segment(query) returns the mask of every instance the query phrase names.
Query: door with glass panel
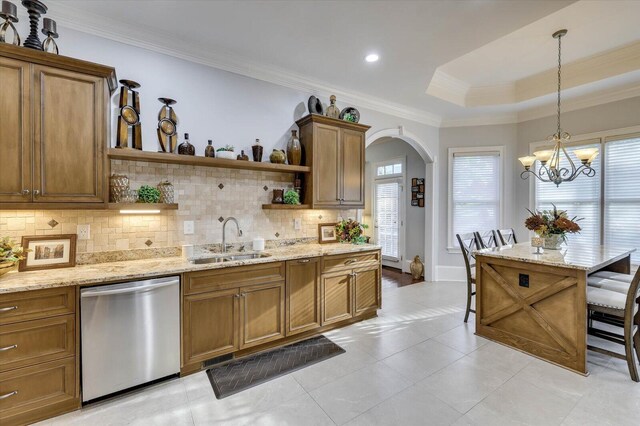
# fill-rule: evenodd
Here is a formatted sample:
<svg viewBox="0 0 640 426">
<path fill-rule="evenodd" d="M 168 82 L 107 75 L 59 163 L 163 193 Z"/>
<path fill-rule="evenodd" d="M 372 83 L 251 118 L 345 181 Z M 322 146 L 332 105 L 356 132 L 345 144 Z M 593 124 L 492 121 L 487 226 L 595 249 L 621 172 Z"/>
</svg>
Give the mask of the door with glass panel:
<svg viewBox="0 0 640 426">
<path fill-rule="evenodd" d="M 401 268 L 402 252 L 401 245 L 401 230 L 403 223 L 401 216 L 402 179 L 398 178 L 394 179 L 387 179 L 376 181 L 375 186 L 375 242 L 382 247 L 382 254 L 383 264 L 394 267 Z"/>
</svg>

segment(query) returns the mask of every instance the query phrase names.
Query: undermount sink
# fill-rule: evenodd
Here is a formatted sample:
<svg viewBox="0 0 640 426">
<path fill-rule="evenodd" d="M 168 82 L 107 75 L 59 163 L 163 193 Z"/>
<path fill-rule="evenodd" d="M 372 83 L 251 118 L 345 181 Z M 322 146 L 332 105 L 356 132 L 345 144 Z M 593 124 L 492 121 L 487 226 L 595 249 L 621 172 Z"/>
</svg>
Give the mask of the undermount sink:
<svg viewBox="0 0 640 426">
<path fill-rule="evenodd" d="M 195 259 L 191 261 L 194 264 L 204 264 L 219 263 L 231 261 L 246 260 L 256 259 L 268 257 L 272 255 L 265 253 L 238 253 L 236 254 L 220 254 L 209 257 Z"/>
</svg>

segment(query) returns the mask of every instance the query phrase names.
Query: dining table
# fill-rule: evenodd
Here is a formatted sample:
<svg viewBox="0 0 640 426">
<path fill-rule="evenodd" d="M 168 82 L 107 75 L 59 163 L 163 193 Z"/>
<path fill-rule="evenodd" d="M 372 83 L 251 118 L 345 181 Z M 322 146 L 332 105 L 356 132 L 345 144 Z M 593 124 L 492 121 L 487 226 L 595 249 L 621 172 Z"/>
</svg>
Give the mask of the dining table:
<svg viewBox="0 0 640 426">
<path fill-rule="evenodd" d="M 581 374 L 587 375 L 587 279 L 590 274 L 600 271 L 608 271 L 629 274 L 631 270 L 631 255 L 636 249 L 615 246 L 568 244 L 558 250 L 544 249 L 539 254 L 537 249 L 527 242 L 475 251 L 476 267 L 476 334 Z"/>
</svg>

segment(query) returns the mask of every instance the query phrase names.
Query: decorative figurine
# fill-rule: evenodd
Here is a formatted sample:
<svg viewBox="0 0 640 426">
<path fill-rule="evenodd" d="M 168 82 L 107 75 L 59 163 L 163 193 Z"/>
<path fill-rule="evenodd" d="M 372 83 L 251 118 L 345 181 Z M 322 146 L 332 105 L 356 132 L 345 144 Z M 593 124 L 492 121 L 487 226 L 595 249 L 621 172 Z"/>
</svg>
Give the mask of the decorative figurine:
<svg viewBox="0 0 640 426">
<path fill-rule="evenodd" d="M 285 164 L 287 158 L 285 153 L 283 150 L 273 149 L 273 150 L 269 158 L 270 158 L 270 162 L 276 164 Z"/>
<path fill-rule="evenodd" d="M 326 116 L 332 118 L 339 119 L 340 117 L 340 109 L 335 105 L 336 101 L 336 96 L 331 94 L 330 99 L 330 105 L 327 109 L 326 112 Z"/>
<path fill-rule="evenodd" d="M 51 53 L 59 54 L 58 47 L 54 39 L 58 38 L 57 27 L 56 21 L 49 18 L 43 18 L 43 26 L 42 33 L 47 36 L 43 44 L 43 51 Z M 50 46 L 52 46 L 52 51 L 48 51 Z"/>
<path fill-rule="evenodd" d="M 302 158 L 302 150 L 300 142 L 297 136 L 297 130 L 291 130 L 291 136 L 288 142 L 287 147 L 287 154 L 288 164 L 293 165 L 300 165 Z"/>
<path fill-rule="evenodd" d="M 315 114 L 324 115 L 324 109 L 321 101 L 315 96 L 310 96 L 308 100 L 308 105 L 309 113 L 311 114 Z"/>
<path fill-rule="evenodd" d="M 162 152 L 168 152 L 172 153 L 175 151 L 177 143 L 177 129 L 178 119 L 176 114 L 172 107 L 176 102 L 175 100 L 168 98 L 158 98 L 164 105 L 159 112 L 158 117 L 158 123 L 157 134 Z"/>
<path fill-rule="evenodd" d="M 205 157 L 215 158 L 215 150 L 212 144 L 212 140 L 208 140 L 208 144 L 206 148 L 205 149 L 205 154 L 204 152 Z"/>
<path fill-rule="evenodd" d="M 263 147 L 260 143 L 260 139 L 255 139 L 255 143 L 252 147 L 253 161 L 257 162 L 261 162 L 262 161 L 263 151 Z"/>
<path fill-rule="evenodd" d="M 249 157 L 245 154 L 244 150 L 241 150 L 241 154 L 237 155 L 237 160 L 248 161 L 249 161 Z"/>
<path fill-rule="evenodd" d="M 417 280 L 421 278 L 424 272 L 424 265 L 419 256 L 415 256 L 413 261 L 410 265 L 410 270 L 413 277 L 413 279 Z"/>
<path fill-rule="evenodd" d="M 116 148 L 132 148 L 142 150 L 142 145 L 140 115 L 140 101 L 139 94 L 134 89 L 141 87 L 137 82 L 129 80 L 119 80 L 122 85 L 120 93 L 120 98 L 119 102 L 120 114 L 118 118 L 117 135 Z M 132 137 L 131 146 L 129 146 L 129 128 L 131 128 L 131 135 Z M 131 97 L 128 95 L 131 91 Z"/>
<path fill-rule="evenodd" d="M 195 148 L 189 141 L 189 134 L 185 132 L 184 136 L 184 140 L 178 147 L 178 154 L 183 155 L 191 155 L 191 156 L 195 155 Z"/>
<path fill-rule="evenodd" d="M 18 46 L 20 45 L 21 40 L 18 33 L 16 27 L 15 29 L 14 23 L 20 22 L 17 15 L 17 7 L 12 3 L 8 1 L 3 0 L 2 5 L 0 11 L 0 17 L 6 20 L 0 27 L 0 42 L 6 42 L 6 33 L 7 29 L 11 28 L 13 32 L 13 39 L 12 44 Z"/>
<path fill-rule="evenodd" d="M 42 44 L 38 37 L 39 18 L 42 14 L 46 14 L 48 8 L 43 3 L 37 0 L 22 0 L 22 5 L 28 10 L 30 25 L 30 33 L 23 45 L 25 47 L 37 50 L 43 50 Z"/>
</svg>

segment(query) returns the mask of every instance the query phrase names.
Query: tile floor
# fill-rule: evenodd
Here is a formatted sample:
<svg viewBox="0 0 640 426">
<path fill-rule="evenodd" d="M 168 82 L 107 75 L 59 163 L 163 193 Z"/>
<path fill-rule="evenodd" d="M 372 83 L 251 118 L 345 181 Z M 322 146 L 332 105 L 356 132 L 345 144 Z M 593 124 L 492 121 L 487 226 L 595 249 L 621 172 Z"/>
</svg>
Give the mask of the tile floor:
<svg viewBox="0 0 640 426">
<path fill-rule="evenodd" d="M 583 377 L 473 335 L 473 324 L 462 323 L 465 287 L 462 283 L 437 282 L 383 289 L 383 306 L 379 317 L 328 333 L 329 337 L 345 348 L 346 353 L 222 400 L 216 400 L 208 380 L 204 372 L 173 380 L 90 406 L 43 423 L 55 425 L 292 425 L 482 425 L 640 425 L 640 386 L 629 379 L 625 362 L 589 352 L 590 377 Z"/>
</svg>

